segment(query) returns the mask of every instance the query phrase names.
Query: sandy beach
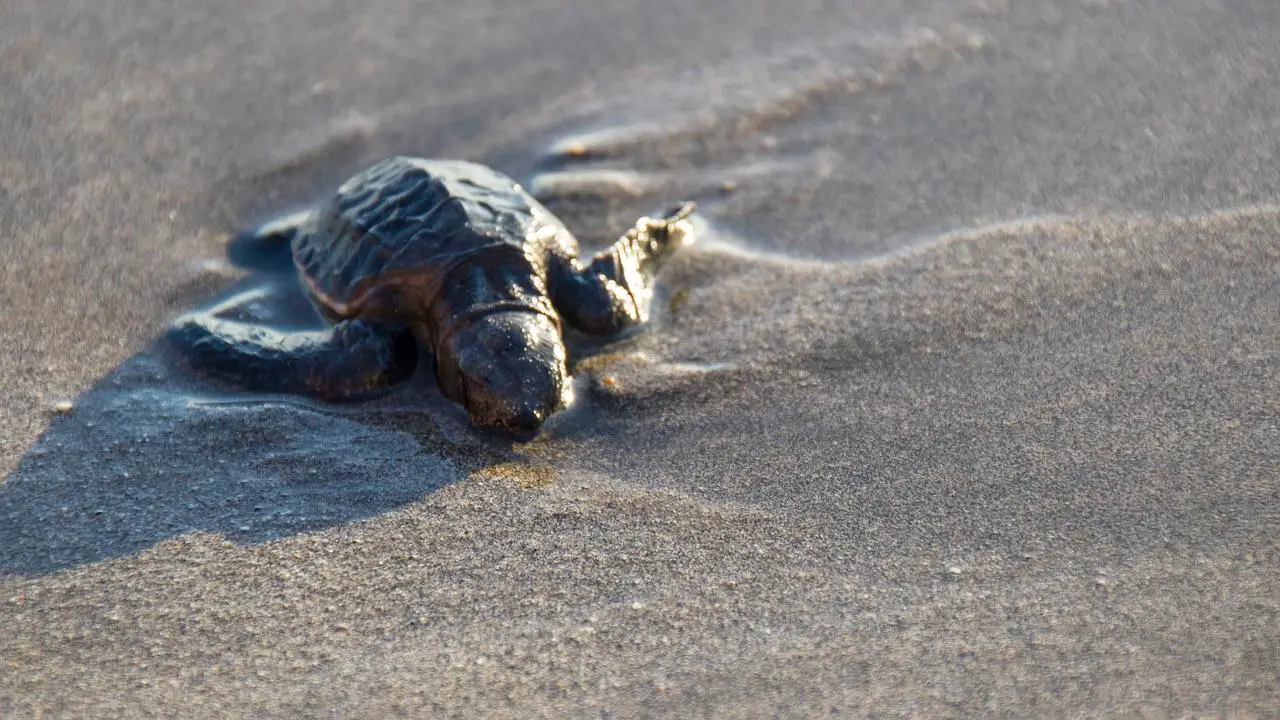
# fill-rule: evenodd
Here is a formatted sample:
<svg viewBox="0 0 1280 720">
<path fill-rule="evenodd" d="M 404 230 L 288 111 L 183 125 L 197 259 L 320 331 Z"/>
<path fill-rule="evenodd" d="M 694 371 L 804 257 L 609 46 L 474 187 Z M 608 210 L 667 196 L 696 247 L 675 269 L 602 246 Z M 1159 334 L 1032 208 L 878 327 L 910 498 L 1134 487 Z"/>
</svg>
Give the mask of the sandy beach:
<svg viewBox="0 0 1280 720">
<path fill-rule="evenodd" d="M 645 2 L 193 2 L 48 0 L 0 8 L 0 488 L 0 718 L 73 717 L 1277 717 L 1280 696 L 1280 3 L 1242 0 Z M 228 263 L 231 232 L 313 202 L 363 165 L 392 153 L 479 160 L 520 180 L 591 248 L 610 241 L 637 217 L 686 198 L 699 202 L 699 239 L 664 272 L 647 331 L 603 347 L 574 349 L 578 402 L 526 445 L 477 435 L 424 377 L 377 401 L 347 406 L 243 393 L 192 372 L 157 339 L 172 318 L 252 286 L 279 289 L 265 309 L 283 325 L 316 323 L 294 285 Z"/>
</svg>

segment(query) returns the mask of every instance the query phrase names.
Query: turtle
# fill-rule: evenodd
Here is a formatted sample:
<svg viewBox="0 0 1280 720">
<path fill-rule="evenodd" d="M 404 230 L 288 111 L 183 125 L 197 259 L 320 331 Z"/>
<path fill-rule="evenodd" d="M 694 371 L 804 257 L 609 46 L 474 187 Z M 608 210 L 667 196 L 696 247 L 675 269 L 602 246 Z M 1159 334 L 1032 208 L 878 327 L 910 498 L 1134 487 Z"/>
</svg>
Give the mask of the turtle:
<svg viewBox="0 0 1280 720">
<path fill-rule="evenodd" d="M 347 180 L 325 202 L 305 211 L 274 220 L 236 236 L 291 255 L 291 270 L 326 323 L 324 330 L 288 331 L 230 316 L 227 308 L 187 314 L 171 323 L 166 339 L 199 371 L 221 377 L 249 390 L 305 395 L 332 402 L 363 400 L 382 394 L 413 376 L 420 362 L 433 359 L 435 379 L 443 395 L 464 408 L 472 425 L 526 437 L 535 435 L 550 415 L 566 407 L 572 396 L 564 334 L 567 326 L 589 336 L 611 337 L 645 323 L 656 276 L 679 248 L 693 241 L 692 202 L 679 203 L 657 217 L 642 217 L 613 244 L 583 262 L 576 238 L 554 214 L 511 178 L 487 166 L 467 161 L 396 156 L 378 161 Z"/>
</svg>

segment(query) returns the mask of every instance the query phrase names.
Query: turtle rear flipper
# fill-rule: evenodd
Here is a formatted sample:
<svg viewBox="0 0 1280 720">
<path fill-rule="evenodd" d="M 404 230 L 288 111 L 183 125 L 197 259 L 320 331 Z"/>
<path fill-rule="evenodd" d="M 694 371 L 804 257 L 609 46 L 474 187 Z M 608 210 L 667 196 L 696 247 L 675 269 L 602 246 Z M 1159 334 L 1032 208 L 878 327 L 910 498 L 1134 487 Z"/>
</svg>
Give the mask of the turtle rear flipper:
<svg viewBox="0 0 1280 720">
<path fill-rule="evenodd" d="M 252 229 L 236 233 L 227 243 L 227 258 L 235 265 L 248 270 L 283 273 L 294 271 L 292 244 L 301 227 L 311 216 L 311 211 L 307 210 L 277 218 Z"/>
</svg>

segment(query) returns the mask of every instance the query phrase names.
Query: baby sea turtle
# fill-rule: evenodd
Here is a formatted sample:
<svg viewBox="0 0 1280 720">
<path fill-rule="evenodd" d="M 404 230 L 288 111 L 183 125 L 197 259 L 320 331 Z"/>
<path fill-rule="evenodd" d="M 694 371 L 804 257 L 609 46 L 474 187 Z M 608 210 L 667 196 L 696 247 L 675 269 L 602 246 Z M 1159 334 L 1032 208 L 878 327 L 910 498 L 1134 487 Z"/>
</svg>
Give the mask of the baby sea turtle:
<svg viewBox="0 0 1280 720">
<path fill-rule="evenodd" d="M 692 203 L 683 204 L 659 218 L 642 218 L 613 245 L 582 264 L 576 239 L 556 217 L 513 180 L 485 166 L 467 162 L 394 157 L 376 163 L 343 184 L 329 201 L 315 210 L 268 223 L 252 233 L 255 242 L 291 248 L 293 264 L 314 305 L 333 326 L 318 332 L 283 332 L 211 312 L 183 317 L 171 327 L 167 338 L 197 367 L 254 390 L 306 394 L 332 401 L 362 399 L 379 393 L 412 376 L 421 352 L 433 355 L 437 382 L 444 394 L 465 408 L 473 424 L 528 436 L 568 401 L 569 387 L 561 322 L 590 335 L 610 335 L 645 321 L 655 275 L 678 248 L 690 241 Z"/>
</svg>

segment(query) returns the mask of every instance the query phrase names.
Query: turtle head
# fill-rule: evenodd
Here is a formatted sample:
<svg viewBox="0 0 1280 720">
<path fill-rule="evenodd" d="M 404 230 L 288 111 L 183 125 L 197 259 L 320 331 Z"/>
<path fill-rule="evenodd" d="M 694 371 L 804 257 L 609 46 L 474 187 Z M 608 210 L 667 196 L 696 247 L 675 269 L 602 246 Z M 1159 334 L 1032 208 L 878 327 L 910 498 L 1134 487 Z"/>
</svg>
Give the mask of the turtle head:
<svg viewBox="0 0 1280 720">
<path fill-rule="evenodd" d="M 518 437 L 533 435 L 548 417 L 566 405 L 569 388 L 565 349 L 559 330 L 549 318 L 536 312 L 511 311 L 484 315 L 457 328 L 448 339 L 437 360 L 437 372 L 442 390 L 465 408 L 474 426 L 500 429 Z"/>
</svg>

